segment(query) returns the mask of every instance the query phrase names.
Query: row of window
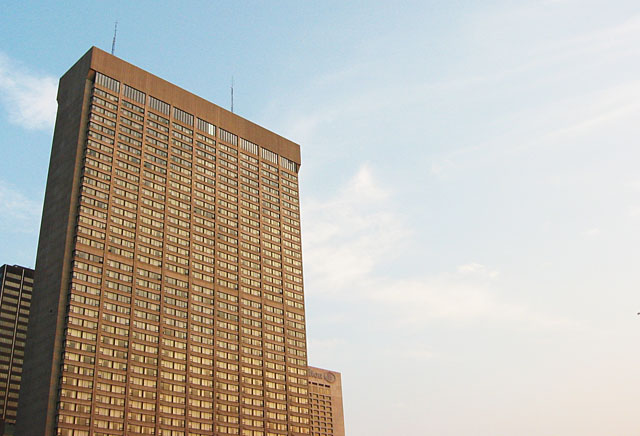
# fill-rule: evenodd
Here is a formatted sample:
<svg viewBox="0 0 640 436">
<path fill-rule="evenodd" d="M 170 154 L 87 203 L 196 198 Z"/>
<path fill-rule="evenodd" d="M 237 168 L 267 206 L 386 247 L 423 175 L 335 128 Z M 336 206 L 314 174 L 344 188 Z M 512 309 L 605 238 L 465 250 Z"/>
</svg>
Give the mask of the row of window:
<svg viewBox="0 0 640 436">
<path fill-rule="evenodd" d="M 278 165 L 278 155 L 247 140 L 240 137 L 240 147 L 244 150 L 258 156 L 258 149 L 263 158 Z M 118 94 L 120 93 L 120 82 L 101 73 L 96 72 L 95 83 Z M 147 101 L 145 93 L 134 88 L 128 85 L 124 84 L 123 89 L 123 96 L 140 104 L 145 105 Z M 170 105 L 152 96 L 149 96 L 148 103 L 149 107 L 167 116 L 170 116 Z M 173 118 L 188 126 L 194 126 L 194 116 L 191 114 L 176 107 L 173 107 Z M 216 136 L 216 129 L 215 125 L 197 117 L 196 128 L 212 136 Z M 218 137 L 224 141 L 238 147 L 238 136 L 219 127 L 218 132 Z M 298 172 L 298 164 L 284 157 L 280 157 L 280 162 L 281 166 L 289 171 L 296 173 Z M 109 105 L 104 105 L 115 111 L 112 102 L 118 103 L 119 98 L 115 95 L 111 94 L 96 88 L 97 93 L 102 97 L 105 97 L 110 100 Z M 144 114 L 143 108 L 123 100 L 122 104 L 135 109 L 139 114 Z M 141 121 L 141 116 L 130 111 L 126 114 Z"/>
</svg>

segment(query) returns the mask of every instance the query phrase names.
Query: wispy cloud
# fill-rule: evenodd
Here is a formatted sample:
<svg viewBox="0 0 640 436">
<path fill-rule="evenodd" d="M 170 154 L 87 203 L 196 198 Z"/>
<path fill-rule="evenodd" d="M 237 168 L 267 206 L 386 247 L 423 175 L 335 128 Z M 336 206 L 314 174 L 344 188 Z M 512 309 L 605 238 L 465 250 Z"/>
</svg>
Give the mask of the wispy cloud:
<svg viewBox="0 0 640 436">
<path fill-rule="evenodd" d="M 308 345 L 309 355 L 312 356 L 332 356 L 340 354 L 348 344 L 344 338 L 334 338 L 318 339 L 313 337 L 309 339 Z"/>
<path fill-rule="evenodd" d="M 2 210 L 2 214 L 0 214 L 0 229 L 8 230 L 26 233 L 36 233 L 38 230 L 42 204 L 30 199 L 22 193 L 16 188 L 0 180 L 0 210 Z"/>
<path fill-rule="evenodd" d="M 438 353 L 421 345 L 416 344 L 414 347 L 392 347 L 385 349 L 387 356 L 395 360 L 404 361 L 417 361 L 422 363 L 442 356 Z"/>
<path fill-rule="evenodd" d="M 572 146 L 591 134 L 605 131 L 616 123 L 623 123 L 640 113 L 640 83 L 631 76 L 620 72 L 636 70 L 632 61 L 639 53 L 640 15 L 605 26 L 555 38 L 526 39 L 526 50 L 520 45 L 522 41 L 505 42 L 500 28 L 505 23 L 525 29 L 537 22 L 530 16 L 546 17 L 552 13 L 546 2 L 533 2 L 521 7 L 507 8 L 473 24 L 478 33 L 493 35 L 483 42 L 466 41 L 469 46 L 492 53 L 494 43 L 499 40 L 508 46 L 510 55 L 497 62 L 480 62 L 472 57 L 466 60 L 472 66 L 443 77 L 434 76 L 428 63 L 418 60 L 409 67 L 402 58 L 393 63 L 387 58 L 363 56 L 311 80 L 300 101 L 305 102 L 314 96 L 314 107 L 302 110 L 295 103 L 298 99 L 287 96 L 286 103 L 272 107 L 279 118 L 285 113 L 282 130 L 310 149 L 321 150 L 314 157 L 320 164 L 326 156 L 336 156 L 354 149 L 354 138 L 361 144 L 370 144 L 374 161 L 378 144 L 393 142 L 400 149 L 421 140 L 428 141 L 437 131 L 439 117 L 456 117 L 459 125 L 472 132 L 478 120 L 483 119 L 482 108 L 473 106 L 483 100 L 488 114 L 496 104 L 513 105 L 513 110 L 497 112 L 478 127 L 479 134 L 468 138 L 453 131 L 451 135 L 455 137 L 442 154 L 438 154 L 438 137 L 425 152 L 431 154 L 432 175 L 440 178 L 517 153 L 525 153 L 533 149 Z M 390 69 L 424 71 L 417 75 L 396 74 L 403 80 L 389 81 Z M 597 79 L 578 87 L 572 86 L 585 76 L 585 71 L 597 71 Z M 457 100 L 462 101 L 453 111 L 445 102 Z M 422 133 L 420 140 L 410 135 L 415 131 Z M 384 125 L 386 129 L 370 129 L 375 124 Z M 558 8 L 565 8 L 566 1 L 556 2 Z M 514 105 L 512 100 L 522 100 L 521 104 Z M 344 86 L 350 80 L 355 86 Z M 379 53 L 378 49 L 363 53 Z"/>
<path fill-rule="evenodd" d="M 489 278 L 494 278 L 498 276 L 498 271 L 488 269 L 486 266 L 474 262 L 466 264 L 457 267 L 458 272 L 462 274 L 480 274 L 485 276 Z"/>
<path fill-rule="evenodd" d="M 389 324 L 401 327 L 421 325 L 437 321 L 457 322 L 480 321 L 519 323 L 531 328 L 577 327 L 577 323 L 537 313 L 518 301 L 505 301 L 499 271 L 477 262 L 462 263 L 451 272 L 427 274 L 421 271 L 399 277 L 393 274 L 393 268 L 386 267 L 394 260 L 400 262 L 421 256 L 420 247 L 412 246 L 410 239 L 412 233 L 394 207 L 392 192 L 382 186 L 370 165 L 363 165 L 349 181 L 333 197 L 323 201 L 315 200 L 303 204 L 305 241 L 305 256 L 307 292 L 329 300 L 358 301 L 386 309 Z"/>
<path fill-rule="evenodd" d="M 636 15 L 628 18 L 624 21 L 596 30 L 592 30 L 572 37 L 565 40 L 557 40 L 552 44 L 548 44 L 542 47 L 542 52 L 551 53 L 555 53 L 564 58 L 570 55 L 588 55 L 603 54 L 608 56 L 613 55 L 618 56 L 628 52 L 630 50 L 637 52 L 638 48 L 637 46 L 638 34 L 640 30 L 640 15 Z"/>
<path fill-rule="evenodd" d="M 519 325 L 529 329 L 581 329 L 580 323 L 574 320 L 556 317 L 537 312 L 518 301 L 506 301 L 500 294 L 498 284 L 485 274 L 486 268 L 482 265 L 482 271 L 472 273 L 466 272 L 444 273 L 433 276 L 419 277 L 403 280 L 378 281 L 377 289 L 372 289 L 370 298 L 387 308 L 388 312 L 396 314 L 395 325 L 401 327 L 416 327 L 439 321 L 454 322 L 478 322 L 507 323 Z"/>
<path fill-rule="evenodd" d="M 401 246 L 405 232 L 402 220 L 387 208 L 390 193 L 382 188 L 375 178 L 372 169 L 367 165 L 363 165 L 354 176 L 335 196 L 326 200 L 314 200 L 303 204 L 305 244 L 310 249 L 305 251 L 305 264 L 314 265 L 309 271 L 309 276 L 320 290 L 327 293 L 340 292 L 345 285 L 368 275 L 381 260 L 392 256 Z"/>
<path fill-rule="evenodd" d="M 18 63 L 10 59 L 0 52 L 0 100 L 11 122 L 30 130 L 52 130 L 54 124 L 57 107 L 56 101 L 57 81 L 54 77 L 39 74 L 29 71 Z"/>
<path fill-rule="evenodd" d="M 595 237 L 599 235 L 600 235 L 601 231 L 599 228 L 595 227 L 591 228 L 590 228 L 585 231 L 584 234 L 589 237 Z"/>
<path fill-rule="evenodd" d="M 633 80 L 592 91 L 571 98 L 557 99 L 539 107 L 523 111 L 504 132 L 481 142 L 455 149 L 434 157 L 429 170 L 434 177 L 443 178 L 457 174 L 462 174 L 473 167 L 485 165 L 489 162 L 509 159 L 514 155 L 527 153 L 533 150 L 546 151 L 582 147 L 585 139 L 597 137 L 610 137 L 614 134 L 631 137 L 635 136 L 638 131 L 637 125 L 634 121 L 640 113 L 640 81 Z"/>
</svg>

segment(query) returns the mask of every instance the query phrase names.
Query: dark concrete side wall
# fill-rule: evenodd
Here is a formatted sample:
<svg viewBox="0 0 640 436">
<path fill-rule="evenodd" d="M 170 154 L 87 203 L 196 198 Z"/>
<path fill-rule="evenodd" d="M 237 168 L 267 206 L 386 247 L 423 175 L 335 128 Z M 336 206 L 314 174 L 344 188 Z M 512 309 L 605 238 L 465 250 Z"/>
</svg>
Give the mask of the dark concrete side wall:
<svg viewBox="0 0 640 436">
<path fill-rule="evenodd" d="M 83 152 L 88 98 L 87 82 L 92 52 L 88 52 L 61 78 L 58 91 L 58 109 L 49 168 L 37 253 L 34 283 L 28 330 L 16 428 L 17 436 L 52 436 L 54 427 L 58 382 L 71 257 L 71 249 L 76 218 L 80 164 Z"/>
</svg>

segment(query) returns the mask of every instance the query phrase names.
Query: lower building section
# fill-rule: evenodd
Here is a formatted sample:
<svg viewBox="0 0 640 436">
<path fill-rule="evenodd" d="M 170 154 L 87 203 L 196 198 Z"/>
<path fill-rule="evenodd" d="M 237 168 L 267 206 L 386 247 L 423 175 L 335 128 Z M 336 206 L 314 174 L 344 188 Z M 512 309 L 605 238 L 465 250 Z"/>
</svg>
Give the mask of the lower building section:
<svg viewBox="0 0 640 436">
<path fill-rule="evenodd" d="M 337 372 L 314 367 L 308 367 L 309 385 L 310 408 L 311 416 L 311 436 L 344 436 L 345 432 L 343 406 L 341 374 Z"/>
</svg>

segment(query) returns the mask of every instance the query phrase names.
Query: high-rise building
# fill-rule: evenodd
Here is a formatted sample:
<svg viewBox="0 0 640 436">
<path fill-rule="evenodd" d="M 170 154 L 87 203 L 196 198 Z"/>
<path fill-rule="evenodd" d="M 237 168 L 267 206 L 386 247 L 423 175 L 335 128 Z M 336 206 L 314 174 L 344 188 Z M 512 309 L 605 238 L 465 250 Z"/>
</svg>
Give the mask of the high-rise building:
<svg viewBox="0 0 640 436">
<path fill-rule="evenodd" d="M 342 390 L 341 374 L 337 372 L 314 367 L 308 367 L 311 426 L 311 436 L 345 436 L 345 431 Z"/>
<path fill-rule="evenodd" d="M 36 273 L 17 428 L 21 436 L 82 436 L 149 435 L 174 436 L 242 435 L 253 436 L 306 435 L 310 433 L 308 388 L 298 189 L 299 145 L 100 50 L 92 47 L 60 80 L 57 116 L 37 256 Z"/>
<path fill-rule="evenodd" d="M 4 264 L 0 269 L 0 434 L 9 433 L 8 428 L 15 424 L 22 373 L 25 346 L 34 275 L 34 270 L 20 266 Z"/>
</svg>

